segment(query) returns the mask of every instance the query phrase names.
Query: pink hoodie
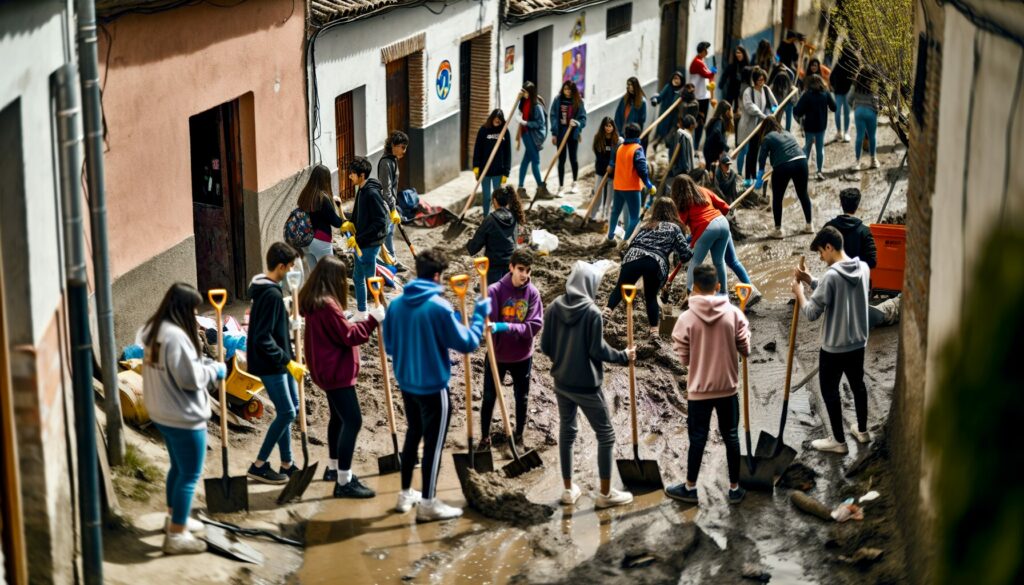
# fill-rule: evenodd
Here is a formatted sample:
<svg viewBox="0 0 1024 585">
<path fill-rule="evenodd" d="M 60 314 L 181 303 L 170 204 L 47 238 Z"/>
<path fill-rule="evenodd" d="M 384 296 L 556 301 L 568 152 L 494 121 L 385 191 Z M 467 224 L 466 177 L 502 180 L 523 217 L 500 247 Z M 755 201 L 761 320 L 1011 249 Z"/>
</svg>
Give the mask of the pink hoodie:
<svg viewBox="0 0 1024 585">
<path fill-rule="evenodd" d="M 690 367 L 687 387 L 689 400 L 703 400 L 732 396 L 737 392 L 738 374 L 738 352 L 747 356 L 750 352 L 750 337 L 748 321 L 741 311 L 729 302 L 725 295 L 694 295 L 689 298 L 689 308 L 678 319 L 672 333 L 673 346 L 683 365 Z"/>
</svg>

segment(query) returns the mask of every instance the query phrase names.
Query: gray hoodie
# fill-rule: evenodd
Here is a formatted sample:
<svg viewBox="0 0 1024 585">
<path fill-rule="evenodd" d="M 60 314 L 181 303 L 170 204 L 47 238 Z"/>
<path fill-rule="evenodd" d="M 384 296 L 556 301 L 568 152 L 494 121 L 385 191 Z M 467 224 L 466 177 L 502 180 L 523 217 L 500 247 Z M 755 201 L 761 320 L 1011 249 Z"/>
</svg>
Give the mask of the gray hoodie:
<svg viewBox="0 0 1024 585">
<path fill-rule="evenodd" d="M 207 389 L 216 379 L 215 363 L 208 358 L 200 358 L 189 336 L 178 326 L 164 321 L 160 326 L 153 350 L 146 348 L 143 369 L 144 403 L 151 419 L 159 424 L 175 428 L 195 430 L 204 429 L 211 414 Z M 148 333 L 144 329 L 143 338 Z"/>
<path fill-rule="evenodd" d="M 540 344 L 541 351 L 550 357 L 552 362 L 551 373 L 557 388 L 564 391 L 580 393 L 595 393 L 600 390 L 603 380 L 603 362 L 628 365 L 628 358 L 625 351 L 615 350 L 604 341 L 602 315 L 595 301 L 600 278 L 598 271 L 589 263 L 579 261 L 574 264 L 567 281 L 566 293 L 555 299 L 545 312 Z"/>
<path fill-rule="evenodd" d="M 865 348 L 868 336 L 869 269 L 866 263 L 856 258 L 848 258 L 832 265 L 819 282 L 816 278 L 811 281 L 814 292 L 802 309 L 802 313 L 809 321 L 816 321 L 824 312 L 825 321 L 822 333 L 822 350 L 831 353 L 843 353 Z"/>
</svg>

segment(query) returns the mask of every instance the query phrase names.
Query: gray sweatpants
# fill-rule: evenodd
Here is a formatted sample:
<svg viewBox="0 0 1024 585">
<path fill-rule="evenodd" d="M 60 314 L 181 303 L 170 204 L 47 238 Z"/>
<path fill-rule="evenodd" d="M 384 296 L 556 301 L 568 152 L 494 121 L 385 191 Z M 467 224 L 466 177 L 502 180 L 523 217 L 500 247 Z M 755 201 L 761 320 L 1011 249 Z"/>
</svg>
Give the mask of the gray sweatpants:
<svg viewBox="0 0 1024 585">
<path fill-rule="evenodd" d="M 564 391 L 556 387 L 555 391 L 559 412 L 560 423 L 559 448 L 562 477 L 566 480 L 571 479 L 573 467 L 573 445 L 577 435 L 577 411 L 581 410 L 595 432 L 598 445 L 598 464 L 599 478 L 603 480 L 611 480 L 613 447 L 615 443 L 615 436 L 604 395 L 599 387 L 595 393 L 580 393 Z"/>
</svg>

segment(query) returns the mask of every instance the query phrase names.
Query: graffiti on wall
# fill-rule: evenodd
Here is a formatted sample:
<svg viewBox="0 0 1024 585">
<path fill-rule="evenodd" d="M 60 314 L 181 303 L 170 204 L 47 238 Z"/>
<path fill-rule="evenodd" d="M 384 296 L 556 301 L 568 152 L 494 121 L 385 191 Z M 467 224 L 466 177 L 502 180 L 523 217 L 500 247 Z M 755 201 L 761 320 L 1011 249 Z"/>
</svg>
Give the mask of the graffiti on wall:
<svg viewBox="0 0 1024 585">
<path fill-rule="evenodd" d="M 563 72 L 562 81 L 573 81 L 576 85 L 579 91 L 580 97 L 585 97 L 585 83 L 586 77 L 585 73 L 586 61 L 586 44 L 582 44 L 562 53 L 562 68 Z"/>
</svg>

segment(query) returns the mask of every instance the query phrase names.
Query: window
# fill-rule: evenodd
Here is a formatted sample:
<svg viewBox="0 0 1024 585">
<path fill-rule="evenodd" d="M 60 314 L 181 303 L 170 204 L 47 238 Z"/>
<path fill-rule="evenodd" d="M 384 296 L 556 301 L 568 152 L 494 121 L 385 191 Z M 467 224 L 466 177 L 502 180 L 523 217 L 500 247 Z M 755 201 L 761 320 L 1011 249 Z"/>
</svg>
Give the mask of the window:
<svg viewBox="0 0 1024 585">
<path fill-rule="evenodd" d="M 606 30 L 607 38 L 611 38 L 618 35 L 631 31 L 632 11 L 632 3 L 627 3 L 622 5 L 608 9 L 607 16 Z"/>
</svg>

